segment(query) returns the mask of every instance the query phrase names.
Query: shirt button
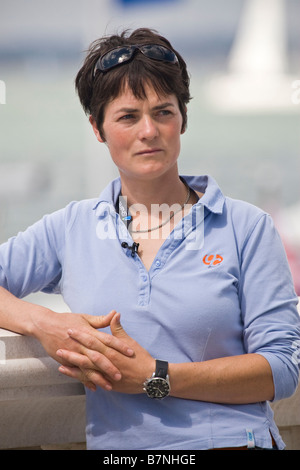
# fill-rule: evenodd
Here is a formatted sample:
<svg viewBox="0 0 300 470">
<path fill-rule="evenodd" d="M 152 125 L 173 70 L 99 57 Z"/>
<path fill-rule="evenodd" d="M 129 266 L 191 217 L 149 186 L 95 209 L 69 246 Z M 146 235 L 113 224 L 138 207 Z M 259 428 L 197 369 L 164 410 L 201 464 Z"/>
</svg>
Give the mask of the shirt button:
<svg viewBox="0 0 300 470">
<path fill-rule="evenodd" d="M 160 260 L 156 260 L 155 265 L 156 263 L 156 267 L 160 267 L 161 265 L 161 261 Z"/>
</svg>

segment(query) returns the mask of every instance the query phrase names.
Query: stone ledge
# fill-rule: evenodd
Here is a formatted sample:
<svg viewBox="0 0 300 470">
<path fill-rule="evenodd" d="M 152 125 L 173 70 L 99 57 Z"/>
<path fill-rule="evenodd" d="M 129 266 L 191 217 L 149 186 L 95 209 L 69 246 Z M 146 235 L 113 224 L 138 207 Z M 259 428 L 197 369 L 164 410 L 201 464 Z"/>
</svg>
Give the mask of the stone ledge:
<svg viewBox="0 0 300 470">
<path fill-rule="evenodd" d="M 33 446 L 46 447 L 68 443 L 79 443 L 85 441 L 85 397 L 80 395 L 76 396 L 59 396 L 13 400 L 6 402 L 0 401 L 0 449 L 28 448 Z"/>
<path fill-rule="evenodd" d="M 82 384 L 58 372 L 58 363 L 49 357 L 38 341 L 33 338 L 23 336 L 6 330 L 0 329 L 0 386 L 0 449 L 27 448 L 37 446 L 65 445 L 65 443 L 81 443 L 85 441 L 85 392 Z"/>
</svg>

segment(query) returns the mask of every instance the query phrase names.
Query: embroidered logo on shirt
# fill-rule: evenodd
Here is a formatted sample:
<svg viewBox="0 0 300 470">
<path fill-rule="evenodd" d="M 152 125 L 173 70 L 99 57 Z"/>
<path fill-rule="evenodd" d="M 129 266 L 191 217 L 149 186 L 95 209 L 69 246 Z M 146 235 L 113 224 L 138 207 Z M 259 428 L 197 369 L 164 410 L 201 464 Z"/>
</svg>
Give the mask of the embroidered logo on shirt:
<svg viewBox="0 0 300 470">
<path fill-rule="evenodd" d="M 206 254 L 203 258 L 203 263 L 208 266 L 212 267 L 213 266 L 219 265 L 223 261 L 223 257 L 222 256 L 218 254 L 214 255 L 208 255 Z"/>
</svg>

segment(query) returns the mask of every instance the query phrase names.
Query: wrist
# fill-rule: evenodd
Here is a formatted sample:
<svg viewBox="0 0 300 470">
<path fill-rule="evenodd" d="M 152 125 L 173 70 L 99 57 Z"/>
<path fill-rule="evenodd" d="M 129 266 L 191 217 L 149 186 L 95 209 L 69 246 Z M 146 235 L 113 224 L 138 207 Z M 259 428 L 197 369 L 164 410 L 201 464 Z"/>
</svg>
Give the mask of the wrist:
<svg viewBox="0 0 300 470">
<path fill-rule="evenodd" d="M 26 331 L 24 334 L 34 337 L 39 340 L 42 334 L 46 331 L 48 331 L 49 322 L 52 316 L 56 313 L 45 307 L 39 305 L 28 303 L 29 315 L 30 320 L 25 324 Z"/>
<path fill-rule="evenodd" d="M 168 371 L 168 362 L 156 359 L 155 364 L 155 370 L 150 377 L 148 377 L 144 383 L 143 389 L 147 394 L 149 398 L 163 399 L 170 394 L 170 385 Z"/>
</svg>

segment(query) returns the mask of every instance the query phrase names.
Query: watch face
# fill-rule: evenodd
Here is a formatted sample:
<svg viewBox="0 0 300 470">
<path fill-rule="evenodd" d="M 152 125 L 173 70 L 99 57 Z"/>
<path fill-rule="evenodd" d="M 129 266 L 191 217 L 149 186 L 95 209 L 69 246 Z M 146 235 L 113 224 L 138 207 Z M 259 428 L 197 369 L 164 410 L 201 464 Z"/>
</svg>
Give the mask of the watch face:
<svg viewBox="0 0 300 470">
<path fill-rule="evenodd" d="M 165 397 L 169 395 L 170 389 L 169 382 L 165 379 L 157 377 L 155 377 L 150 379 L 146 386 L 146 390 L 149 397 L 153 398 L 157 398 L 160 399 Z"/>
</svg>

